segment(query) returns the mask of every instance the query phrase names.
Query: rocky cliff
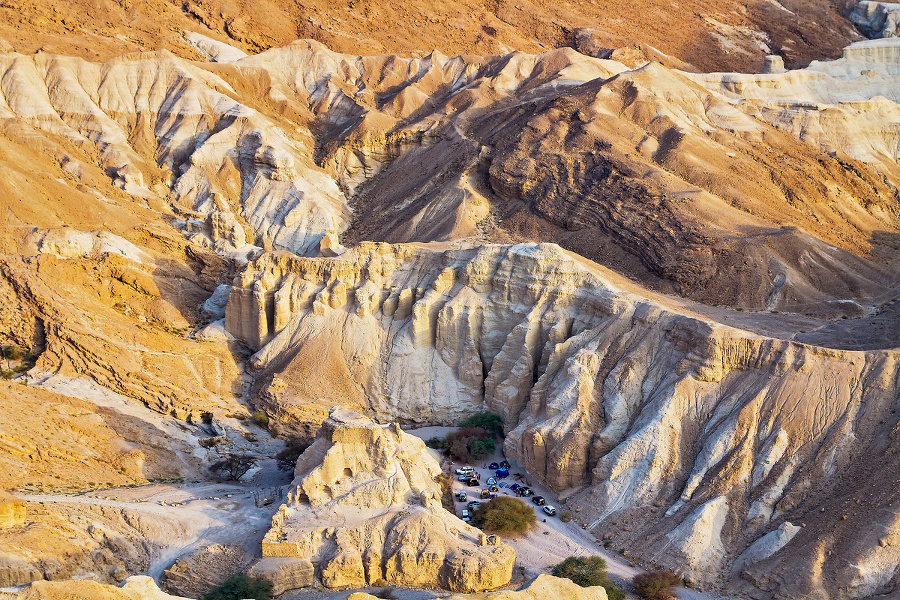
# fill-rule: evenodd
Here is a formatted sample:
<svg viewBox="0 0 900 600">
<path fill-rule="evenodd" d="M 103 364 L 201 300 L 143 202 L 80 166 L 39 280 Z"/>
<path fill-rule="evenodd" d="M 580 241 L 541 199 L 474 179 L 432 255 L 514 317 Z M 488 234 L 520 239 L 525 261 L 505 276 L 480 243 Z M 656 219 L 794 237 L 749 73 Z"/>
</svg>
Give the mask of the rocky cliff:
<svg viewBox="0 0 900 600">
<path fill-rule="evenodd" d="M 436 480 L 442 471 L 422 441 L 405 433 L 395 424 L 383 426 L 343 409 L 333 409 L 320 430 L 317 440 L 298 460 L 292 492 L 273 520 L 273 526 L 263 541 L 263 560 L 252 568 L 254 574 L 272 579 L 280 590 L 311 585 L 316 579 L 329 588 L 387 584 L 443 588 L 455 591 L 474 592 L 499 588 L 509 583 L 515 558 L 514 550 L 466 524 L 441 506 L 441 486 Z"/>
<path fill-rule="evenodd" d="M 42 478 L 87 447 L 95 453 L 70 480 L 130 481 L 185 465 L 139 440 L 142 405 L 183 424 L 208 412 L 245 414 L 241 393 L 286 431 L 317 431 L 337 403 L 384 422 L 451 423 L 484 408 L 502 414 L 507 432 L 505 451 L 576 506 L 585 525 L 643 563 L 675 568 L 697 583 L 751 596 L 864 597 L 896 588 L 894 456 L 897 392 L 898 108 L 897 40 L 877 40 L 849 46 L 842 59 L 780 74 L 694 74 L 659 64 L 597 58 L 599 41 L 582 31 L 579 48 L 480 56 L 340 54 L 309 40 L 251 55 L 212 38 L 186 36 L 208 62 L 190 61 L 164 51 L 124 55 L 101 62 L 43 52 L 21 55 L 2 45 L 0 89 L 0 341 L 25 353 L 4 371 L 29 370 L 14 386 L 47 387 L 102 405 L 109 389 L 128 399 L 110 413 L 63 401 L 57 415 L 19 388 L 3 388 L 4 415 L 32 407 L 64 432 L 29 441 L 33 428 L 3 419 L 2 458 L 17 484 Z M 501 584 L 513 559 L 503 546 L 489 546 L 434 508 L 429 480 L 402 461 L 369 481 L 350 458 L 331 457 L 329 447 L 372 445 L 400 453 L 401 434 L 378 425 L 344 424 L 368 432 L 355 442 L 327 426 L 296 481 L 304 497 L 287 505 L 268 542 L 274 553 L 260 569 L 288 587 L 318 580 L 334 586 L 386 580 L 486 590 Z M 82 556 L 112 550 L 85 542 L 58 571 L 74 574 Z M 89 430 L 97 443 L 86 444 L 71 423 L 94 411 Z M 462 565 L 471 558 L 485 575 L 472 580 Z M 349 508 L 370 520 L 343 528 Z M 48 574 L 14 567 L 17 582 Z M 735 24 L 710 16 L 721 39 Z M 378 501 L 361 509 L 356 484 Z M 303 530 L 302 520 L 314 516 L 327 525 Z M 769 9 L 802 12 L 798 1 Z M 435 567 L 447 555 L 450 573 Z"/>
<path fill-rule="evenodd" d="M 734 587 L 748 593 L 846 593 L 858 598 L 889 586 L 896 570 L 886 567 L 895 556 L 886 532 L 873 531 L 864 541 L 853 531 L 876 510 L 892 523 L 893 479 L 867 475 L 869 469 L 891 467 L 900 356 L 895 350 L 844 351 L 763 334 L 777 315 L 703 314 L 699 306 L 663 296 L 641 297 L 630 282 L 550 245 L 484 246 L 478 249 L 436 252 L 425 248 L 366 244 L 335 259 L 306 259 L 275 254 L 263 256 L 246 271 L 231 296 L 228 322 L 238 336 L 264 322 L 273 326 L 251 363 L 258 371 L 254 390 L 256 401 L 294 427 L 318 427 L 327 401 L 338 399 L 383 419 L 453 423 L 463 414 L 488 409 L 503 415 L 508 433 L 504 450 L 552 489 L 576 491 L 570 500 L 588 527 L 647 562 L 677 570 L 701 587 L 713 585 L 721 574 L 734 570 Z M 799 563 L 829 572 L 820 578 L 776 579 L 766 573 L 774 560 L 790 571 Z M 850 559 L 856 567 L 832 571 Z"/>
</svg>

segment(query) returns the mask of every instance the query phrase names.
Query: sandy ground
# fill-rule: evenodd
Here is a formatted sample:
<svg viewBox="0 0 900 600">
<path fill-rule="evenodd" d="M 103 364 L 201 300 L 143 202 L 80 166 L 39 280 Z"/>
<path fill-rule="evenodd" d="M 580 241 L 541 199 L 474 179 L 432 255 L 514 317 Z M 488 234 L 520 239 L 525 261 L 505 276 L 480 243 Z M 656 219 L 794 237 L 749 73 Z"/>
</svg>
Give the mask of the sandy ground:
<svg viewBox="0 0 900 600">
<path fill-rule="evenodd" d="M 181 522 L 183 527 L 180 535 L 152 540 L 160 544 L 160 552 L 154 556 L 147 573 L 158 581 L 164 570 L 169 567 L 181 556 L 205 545 L 215 543 L 239 546 L 252 556 L 261 556 L 261 541 L 271 524 L 271 519 L 281 502 L 278 498 L 268 506 L 256 507 L 253 492 L 268 492 L 280 485 L 287 491 L 287 475 L 277 470 L 274 460 L 267 460 L 252 478 L 238 482 L 185 484 L 181 485 L 163 484 L 149 485 L 132 488 L 110 489 L 73 496 L 57 495 L 18 495 L 27 501 L 69 504 L 86 504 L 112 506 L 139 512 L 146 516 L 160 515 Z"/>
</svg>

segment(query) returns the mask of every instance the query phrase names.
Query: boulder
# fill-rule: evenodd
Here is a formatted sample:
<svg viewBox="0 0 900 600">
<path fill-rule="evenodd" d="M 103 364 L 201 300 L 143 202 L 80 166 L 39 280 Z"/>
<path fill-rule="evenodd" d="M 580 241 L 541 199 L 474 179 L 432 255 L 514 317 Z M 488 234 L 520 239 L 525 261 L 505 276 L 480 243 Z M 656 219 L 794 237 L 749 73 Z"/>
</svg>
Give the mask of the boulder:
<svg viewBox="0 0 900 600">
<path fill-rule="evenodd" d="M 0 528 L 8 528 L 24 524 L 26 515 L 26 503 L 22 500 L 0 489 Z"/>
<path fill-rule="evenodd" d="M 275 597 L 289 590 L 312 586 L 315 580 L 313 563 L 308 560 L 293 558 L 263 558 L 250 568 L 249 575 L 270 581 L 273 585 L 272 593 Z"/>
</svg>

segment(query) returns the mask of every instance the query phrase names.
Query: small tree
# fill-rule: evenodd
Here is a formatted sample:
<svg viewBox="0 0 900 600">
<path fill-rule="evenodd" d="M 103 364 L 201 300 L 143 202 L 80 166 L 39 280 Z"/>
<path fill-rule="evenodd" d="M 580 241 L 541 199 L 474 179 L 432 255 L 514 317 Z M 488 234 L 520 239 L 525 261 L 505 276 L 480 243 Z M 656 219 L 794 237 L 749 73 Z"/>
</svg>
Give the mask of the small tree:
<svg viewBox="0 0 900 600">
<path fill-rule="evenodd" d="M 478 507 L 473 514 L 474 524 L 488 532 L 505 534 L 512 533 L 522 533 L 528 530 L 537 520 L 533 508 L 518 498 L 500 496 Z"/>
<path fill-rule="evenodd" d="M 277 466 L 279 470 L 290 471 L 294 470 L 300 456 L 311 444 L 310 442 L 299 438 L 292 438 L 287 441 L 285 448 L 276 455 Z"/>
<path fill-rule="evenodd" d="M 552 569 L 552 575 L 557 577 L 566 578 L 583 587 L 600 586 L 604 587 L 607 593 L 608 600 L 621 600 L 625 599 L 625 593 L 613 584 L 607 573 L 605 560 L 600 556 L 584 557 L 578 557 L 570 556 Z"/>
<path fill-rule="evenodd" d="M 671 572 L 667 571 L 657 571 L 637 574 L 633 579 L 635 590 L 640 597 L 646 600 L 668 600 L 677 598 L 672 588 L 682 585 L 682 581 L 678 576 Z"/>
<path fill-rule="evenodd" d="M 256 464 L 256 460 L 253 456 L 245 454 L 228 454 L 223 459 L 213 463 L 210 467 L 210 471 L 214 473 L 224 473 L 227 480 L 237 481 Z"/>
<path fill-rule="evenodd" d="M 222 584 L 203 596 L 203 600 L 242 600 L 246 599 L 259 600 L 271 600 L 273 587 L 272 582 L 256 578 L 244 574 L 242 575 L 234 575 L 230 577 Z"/>
</svg>

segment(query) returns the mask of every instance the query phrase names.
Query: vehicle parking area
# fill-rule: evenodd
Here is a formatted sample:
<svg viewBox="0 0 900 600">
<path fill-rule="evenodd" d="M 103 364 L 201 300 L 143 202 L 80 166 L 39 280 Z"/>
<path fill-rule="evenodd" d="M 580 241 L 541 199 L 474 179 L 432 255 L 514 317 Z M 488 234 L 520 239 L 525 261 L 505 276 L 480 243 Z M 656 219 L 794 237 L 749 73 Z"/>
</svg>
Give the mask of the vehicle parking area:
<svg viewBox="0 0 900 600">
<path fill-rule="evenodd" d="M 503 541 L 513 547 L 517 555 L 517 565 L 525 568 L 527 577 L 534 577 L 543 573 L 549 573 L 552 567 L 570 556 L 602 556 L 607 562 L 609 574 L 615 579 L 625 579 L 633 577 L 639 570 L 631 567 L 620 556 L 604 551 L 601 544 L 588 532 L 583 530 L 576 518 L 567 524 L 560 521 L 560 513 L 566 508 L 551 491 L 531 478 L 525 470 L 514 461 L 509 461 L 509 476 L 497 479 L 495 495 L 517 497 L 512 485 L 527 486 L 533 495 L 518 496 L 536 510 L 537 523 L 528 533 L 503 537 Z M 467 503 L 474 501 L 487 502 L 489 498 L 482 499 L 481 494 L 486 488 L 491 494 L 488 482 L 491 476 L 497 477 L 496 470 L 490 470 L 491 463 L 497 463 L 498 467 L 504 459 L 501 449 L 503 445 L 498 443 L 498 451 L 478 462 L 467 464 L 451 461 L 449 469 L 453 479 L 452 488 L 456 516 L 463 518 L 464 509 L 472 517 Z M 434 437 L 442 437 L 457 428 L 447 427 L 430 427 L 407 431 L 424 440 Z M 478 486 L 461 481 L 455 470 L 469 465 L 477 476 Z M 544 503 L 557 509 L 553 516 L 544 513 L 543 508 L 532 500 L 536 497 L 543 497 Z M 442 452 L 433 450 L 438 460 L 445 460 Z M 459 499 L 459 492 L 466 492 L 465 502 Z"/>
</svg>

